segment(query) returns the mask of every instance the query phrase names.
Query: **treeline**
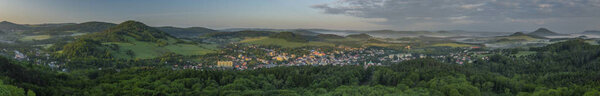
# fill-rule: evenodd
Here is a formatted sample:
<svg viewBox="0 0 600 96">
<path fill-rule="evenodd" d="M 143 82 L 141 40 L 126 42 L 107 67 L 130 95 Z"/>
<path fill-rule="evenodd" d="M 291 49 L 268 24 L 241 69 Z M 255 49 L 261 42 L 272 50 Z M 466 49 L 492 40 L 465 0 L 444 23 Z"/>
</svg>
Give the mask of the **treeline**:
<svg viewBox="0 0 600 96">
<path fill-rule="evenodd" d="M 294 42 L 308 42 L 309 40 L 305 37 L 302 35 L 298 35 L 291 32 L 278 32 L 280 33 L 276 33 L 269 36 L 269 37 L 274 38 L 278 38 L 283 39 L 287 41 Z"/>
<path fill-rule="evenodd" d="M 237 32 L 219 32 L 209 33 L 205 35 L 201 36 L 204 37 L 221 38 L 236 38 L 249 37 L 253 37 L 268 36 L 272 34 L 274 34 L 274 32 L 260 31 L 239 31 Z"/>
</svg>

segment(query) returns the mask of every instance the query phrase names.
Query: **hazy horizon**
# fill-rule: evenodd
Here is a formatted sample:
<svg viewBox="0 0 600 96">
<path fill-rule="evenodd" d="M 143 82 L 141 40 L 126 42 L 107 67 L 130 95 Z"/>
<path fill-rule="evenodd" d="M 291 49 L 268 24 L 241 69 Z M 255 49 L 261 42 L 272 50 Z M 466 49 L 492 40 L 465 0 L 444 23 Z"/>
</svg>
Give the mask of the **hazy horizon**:
<svg viewBox="0 0 600 96">
<path fill-rule="evenodd" d="M 528 1 L 465 0 L 445 1 L 393 0 L 322 0 L 318 1 L 306 0 L 221 0 L 217 1 L 201 0 L 191 0 L 169 1 L 150 0 L 140 1 L 135 0 L 127 1 L 114 0 L 94 1 L 77 1 L 59 0 L 55 1 L 35 0 L 0 0 L 0 17 L 0 21 L 7 21 L 20 24 L 67 23 L 79 23 L 91 21 L 118 23 L 128 20 L 140 21 L 152 26 L 197 27 L 205 27 L 213 29 L 246 28 L 293 29 L 322 29 L 345 30 L 387 30 L 410 31 L 424 30 L 428 31 L 449 30 L 483 31 L 490 32 L 516 32 L 521 31 L 530 32 L 542 27 L 561 33 L 577 33 L 589 30 L 600 30 L 600 0 L 564 1 L 560 0 Z"/>
</svg>

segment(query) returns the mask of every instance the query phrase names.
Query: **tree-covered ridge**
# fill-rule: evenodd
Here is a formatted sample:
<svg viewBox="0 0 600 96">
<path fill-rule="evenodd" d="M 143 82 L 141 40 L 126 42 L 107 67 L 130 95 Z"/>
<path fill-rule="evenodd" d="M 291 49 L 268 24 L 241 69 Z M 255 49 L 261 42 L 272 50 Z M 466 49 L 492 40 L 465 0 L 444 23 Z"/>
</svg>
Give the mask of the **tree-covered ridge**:
<svg viewBox="0 0 600 96">
<path fill-rule="evenodd" d="M 321 34 L 317 35 L 317 37 L 325 39 L 340 39 L 345 38 L 345 37 L 333 34 Z"/>
<path fill-rule="evenodd" d="M 508 36 L 501 36 L 499 37 L 504 37 L 519 36 L 526 36 L 539 39 L 548 39 L 548 38 L 541 36 L 534 35 L 526 34 L 522 32 L 516 32 Z"/>
<path fill-rule="evenodd" d="M 1 23 L 0 21 L 0 30 L 6 31 L 19 30 L 23 30 L 30 29 L 29 27 L 22 25 L 17 24 L 10 22 L 6 21 L 2 21 Z"/>
<path fill-rule="evenodd" d="M 109 28 L 116 26 L 117 24 L 102 22 L 93 21 L 89 22 L 86 22 L 78 24 L 72 25 L 61 26 L 61 27 L 50 29 L 47 31 L 55 31 L 62 32 L 67 31 L 84 32 L 101 32 L 106 30 Z"/>
<path fill-rule="evenodd" d="M 175 37 L 182 38 L 195 38 L 202 35 L 215 32 L 219 32 L 216 30 L 210 29 L 202 27 L 194 27 L 186 28 L 168 27 L 159 27 L 156 29 L 158 29 L 171 35 Z"/>
<path fill-rule="evenodd" d="M 291 32 L 278 32 L 280 33 L 276 33 L 269 36 L 269 37 L 274 38 L 278 38 L 286 40 L 292 42 L 308 42 L 308 41 L 307 37 L 301 35 L 297 35 Z"/>
<path fill-rule="evenodd" d="M 92 38 L 95 40 L 109 42 L 127 42 L 127 40 L 126 36 L 133 37 L 135 40 L 151 42 L 163 42 L 167 39 L 172 37 L 172 36 L 155 28 L 151 27 L 148 26 L 140 22 L 134 21 L 126 21 L 114 27 L 108 29 L 103 32 L 95 33 L 96 34 L 87 35 L 81 38 Z"/>
<path fill-rule="evenodd" d="M 111 48 L 104 45 L 100 42 L 95 40 L 89 39 L 81 39 L 64 45 L 62 52 L 59 56 L 62 56 L 66 58 L 108 58 L 112 57 L 110 50 L 114 49 L 118 49 L 116 48 Z M 112 46 L 115 47 L 119 47 L 117 46 Z"/>
</svg>

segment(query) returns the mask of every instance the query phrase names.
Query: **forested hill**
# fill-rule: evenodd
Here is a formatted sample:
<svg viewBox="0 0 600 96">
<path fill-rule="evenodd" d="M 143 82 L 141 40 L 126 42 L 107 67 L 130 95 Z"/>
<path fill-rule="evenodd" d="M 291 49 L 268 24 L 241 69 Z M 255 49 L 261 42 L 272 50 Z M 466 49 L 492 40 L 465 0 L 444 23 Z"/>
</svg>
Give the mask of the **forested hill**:
<svg viewBox="0 0 600 96">
<path fill-rule="evenodd" d="M 84 32 L 101 32 L 109 28 L 116 26 L 117 25 L 112 23 L 100 22 L 92 21 L 90 22 L 86 22 L 78 24 L 62 26 L 57 28 L 50 29 L 47 31 L 60 31 L 58 32 L 67 31 Z"/>
<path fill-rule="evenodd" d="M 173 38 L 174 37 L 170 35 L 155 28 L 151 27 L 148 26 L 140 22 L 134 21 L 127 21 L 115 26 L 108 29 L 103 32 L 95 33 L 90 35 L 86 35 L 86 36 L 82 38 L 91 38 L 95 40 L 111 42 L 125 42 L 127 41 L 127 37 L 132 37 L 136 40 L 142 41 L 157 42 L 161 40 L 165 40 L 169 38 Z"/>
<path fill-rule="evenodd" d="M 345 96 L 381 96 L 385 95 L 402 96 L 540 96 L 600 96 L 600 50 L 600 46 L 587 44 L 582 40 L 572 40 L 537 48 L 525 49 L 529 51 L 535 51 L 539 53 L 516 57 L 511 50 L 524 50 L 522 49 L 508 49 L 496 51 L 487 61 L 480 61 L 463 65 L 443 63 L 437 60 L 428 58 L 405 61 L 387 66 L 380 66 L 364 68 L 363 66 L 308 66 L 280 67 L 250 70 L 174 70 L 170 68 L 158 67 L 137 67 L 117 69 L 87 70 L 75 70 L 71 72 L 53 72 L 36 65 L 21 63 L 0 57 L 0 79 L 6 84 L 13 85 L 24 90 L 31 90 L 39 95 L 174 95 L 195 96 L 199 95 L 218 96 L 231 95 L 264 96 L 278 95 L 291 96 L 307 96 L 322 95 Z"/>
<path fill-rule="evenodd" d="M 280 33 L 275 33 L 269 36 L 269 37 L 274 38 L 278 38 L 283 39 L 287 41 L 294 42 L 308 42 L 308 41 L 307 37 L 309 36 L 298 35 L 294 33 L 290 32 L 278 32 Z"/>
<path fill-rule="evenodd" d="M 0 30 L 9 32 L 13 30 L 24 30 L 29 29 L 29 27 L 22 25 L 16 24 L 11 22 L 5 21 L 1 21 L 0 24 Z"/>
<path fill-rule="evenodd" d="M 85 60 L 104 59 L 136 59 L 141 58 L 146 59 L 150 59 L 174 52 L 179 52 L 179 54 L 184 54 L 176 49 L 180 48 L 180 46 L 184 46 L 201 50 L 197 45 L 192 44 L 188 44 L 168 34 L 157 29 L 136 21 L 127 21 L 103 31 L 77 37 L 76 41 L 61 45 L 53 45 L 59 47 L 52 49 L 57 51 L 55 55 L 61 58 L 67 58 L 71 59 L 76 58 Z M 80 65 L 87 65 L 85 64 L 77 64 Z"/>
</svg>

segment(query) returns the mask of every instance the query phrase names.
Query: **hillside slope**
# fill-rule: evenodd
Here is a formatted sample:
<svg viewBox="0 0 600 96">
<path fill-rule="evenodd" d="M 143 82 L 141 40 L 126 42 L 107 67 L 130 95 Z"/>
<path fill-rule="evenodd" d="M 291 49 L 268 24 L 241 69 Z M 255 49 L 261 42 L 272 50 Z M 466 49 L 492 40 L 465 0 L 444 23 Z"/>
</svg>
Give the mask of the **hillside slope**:
<svg viewBox="0 0 600 96">
<path fill-rule="evenodd" d="M 172 53 L 180 55 L 199 55 L 213 52 L 214 48 L 185 42 L 157 29 L 136 21 L 127 21 L 101 32 L 76 37 L 80 40 L 66 44 L 61 52 L 61 56 L 68 58 L 90 57 L 99 58 L 108 58 L 131 59 L 135 58 L 146 59 L 156 58 L 165 54 L 170 54 Z M 187 51 L 180 51 L 185 50 Z"/>
</svg>

